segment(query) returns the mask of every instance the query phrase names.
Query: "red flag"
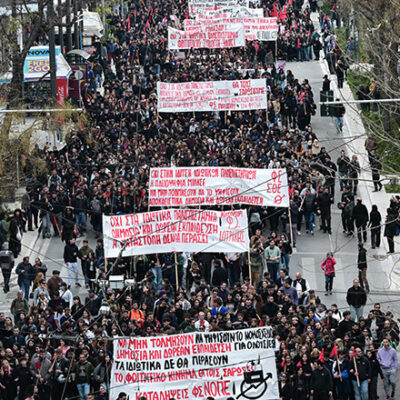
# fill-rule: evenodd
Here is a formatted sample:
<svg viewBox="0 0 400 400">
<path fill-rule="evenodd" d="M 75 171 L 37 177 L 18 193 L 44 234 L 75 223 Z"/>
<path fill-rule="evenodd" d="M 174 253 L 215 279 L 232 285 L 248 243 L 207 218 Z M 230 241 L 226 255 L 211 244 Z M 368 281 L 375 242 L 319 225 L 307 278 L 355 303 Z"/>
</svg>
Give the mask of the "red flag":
<svg viewBox="0 0 400 400">
<path fill-rule="evenodd" d="M 189 15 L 188 11 L 187 13 L 186 11 L 185 18 L 186 19 L 188 19 Z"/>
<path fill-rule="evenodd" d="M 311 35 L 311 29 L 309 29 L 308 34 L 309 35 Z"/>
<path fill-rule="evenodd" d="M 160 42 L 160 46 L 165 40 L 165 38 L 163 38 Z"/>
<path fill-rule="evenodd" d="M 331 352 L 330 354 L 330 358 L 332 358 L 336 356 L 337 356 L 338 353 L 337 348 L 337 344 L 335 343 L 334 347 L 333 347 Z"/>
<path fill-rule="evenodd" d="M 125 26 L 125 20 L 123 18 L 122 23 L 122 25 Z"/>
<path fill-rule="evenodd" d="M 277 17 L 278 15 L 278 11 L 275 3 L 273 6 L 273 10 L 271 14 L 272 17 Z"/>
<path fill-rule="evenodd" d="M 324 350 L 323 348 L 318 359 L 323 362 L 324 362 Z"/>
<path fill-rule="evenodd" d="M 130 15 L 129 14 L 127 19 L 128 31 L 131 27 Z"/>
<path fill-rule="evenodd" d="M 163 19 L 163 23 L 166 23 L 167 22 L 167 18 L 166 15 Z"/>
<path fill-rule="evenodd" d="M 350 360 L 351 359 L 355 357 L 355 349 L 354 347 L 350 356 Z"/>
<path fill-rule="evenodd" d="M 150 26 L 150 23 L 148 19 L 146 23 L 146 28 Z"/>
<path fill-rule="evenodd" d="M 259 46 L 257 42 L 254 43 L 254 47 L 256 51 L 257 53 L 259 49 Z"/>
<path fill-rule="evenodd" d="M 298 25 L 295 21 L 295 28 L 298 29 Z"/>
<path fill-rule="evenodd" d="M 133 13 L 134 15 L 134 17 L 136 17 L 137 13 L 136 7 Z"/>
<path fill-rule="evenodd" d="M 302 365 L 301 361 L 299 361 L 296 366 L 299 368 L 303 366 Z"/>
</svg>

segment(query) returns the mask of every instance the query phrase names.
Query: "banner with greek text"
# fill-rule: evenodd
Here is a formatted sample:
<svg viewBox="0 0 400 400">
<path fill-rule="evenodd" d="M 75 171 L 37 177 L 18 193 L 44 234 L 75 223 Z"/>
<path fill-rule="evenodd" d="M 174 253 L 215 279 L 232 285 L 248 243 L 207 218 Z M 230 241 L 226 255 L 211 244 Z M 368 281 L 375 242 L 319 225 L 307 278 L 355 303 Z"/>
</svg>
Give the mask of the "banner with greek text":
<svg viewBox="0 0 400 400">
<path fill-rule="evenodd" d="M 278 384 L 275 357 L 275 340 L 270 326 L 257 328 L 233 331 L 203 332 L 142 338 L 137 337 L 116 339 L 114 343 L 114 354 L 110 385 L 111 399 L 117 399 L 120 392 L 125 392 L 130 400 L 139 400 L 142 395 L 148 400 L 192 399 L 201 400 L 211 396 L 217 400 L 226 400 L 229 396 L 238 399 L 259 399 L 266 400 L 279 398 Z"/>
<path fill-rule="evenodd" d="M 203 205 L 218 205 L 247 204 L 259 206 L 289 207 L 287 176 L 285 169 L 252 169 L 224 167 L 181 167 L 179 168 L 150 168 L 149 197 L 149 206 L 165 206 L 169 207 Z"/>
<path fill-rule="evenodd" d="M 209 19 L 205 20 L 194 20 L 188 19 L 184 20 L 184 28 L 186 32 L 191 32 L 202 27 L 212 26 L 216 24 L 243 24 L 245 31 L 245 39 L 249 41 L 256 40 L 263 35 L 266 37 L 266 34 L 260 34 L 260 32 L 269 32 L 270 40 L 276 40 L 278 36 L 278 31 L 279 27 L 277 22 L 277 18 L 268 18 L 246 17 L 242 17 L 238 18 L 225 18 L 222 20 Z"/>
<path fill-rule="evenodd" d="M 234 8 L 216 8 L 210 9 L 200 8 L 194 9 L 194 15 L 197 20 L 211 19 L 230 18 L 251 17 L 255 17 L 264 18 L 264 9 L 260 8 L 255 9 L 251 8 L 241 7 L 236 7 Z"/>
<path fill-rule="evenodd" d="M 228 8 L 232 9 L 237 8 L 249 8 L 249 0 L 188 0 L 189 16 L 195 16 L 197 12 L 202 11 L 209 11 L 218 9 L 223 8 L 228 9 Z"/>
<path fill-rule="evenodd" d="M 207 210 L 181 209 L 169 209 L 165 210 L 135 214 L 108 216 L 103 216 L 103 229 L 105 258 L 117 257 L 125 242 L 129 242 L 122 255 L 127 256 L 171 252 L 175 251 L 182 252 L 245 252 L 249 250 L 248 223 L 246 210 L 235 210 L 223 212 Z"/>
<path fill-rule="evenodd" d="M 222 111 L 229 110 L 234 111 L 260 109 L 267 109 L 267 96 L 266 79 L 251 79 L 249 80 L 215 81 L 199 82 L 171 83 L 157 82 L 158 112 L 181 112 L 204 111 Z"/>
<path fill-rule="evenodd" d="M 204 29 L 200 28 L 191 32 L 182 31 L 168 26 L 168 50 L 175 50 L 197 48 L 220 48 L 245 47 L 245 33 L 243 24 L 221 24 L 214 27 L 214 29 Z"/>
</svg>

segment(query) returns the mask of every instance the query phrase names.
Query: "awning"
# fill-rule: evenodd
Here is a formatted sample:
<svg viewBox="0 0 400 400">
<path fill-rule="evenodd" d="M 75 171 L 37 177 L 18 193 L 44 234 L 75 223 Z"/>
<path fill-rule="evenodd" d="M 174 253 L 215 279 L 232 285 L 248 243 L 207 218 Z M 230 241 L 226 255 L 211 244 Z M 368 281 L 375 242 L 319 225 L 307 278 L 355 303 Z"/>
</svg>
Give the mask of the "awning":
<svg viewBox="0 0 400 400">
<path fill-rule="evenodd" d="M 80 56 L 86 60 L 90 58 L 92 56 L 89 53 L 83 50 L 78 49 L 74 49 L 74 50 L 69 51 L 67 55 L 76 55 Z"/>
</svg>

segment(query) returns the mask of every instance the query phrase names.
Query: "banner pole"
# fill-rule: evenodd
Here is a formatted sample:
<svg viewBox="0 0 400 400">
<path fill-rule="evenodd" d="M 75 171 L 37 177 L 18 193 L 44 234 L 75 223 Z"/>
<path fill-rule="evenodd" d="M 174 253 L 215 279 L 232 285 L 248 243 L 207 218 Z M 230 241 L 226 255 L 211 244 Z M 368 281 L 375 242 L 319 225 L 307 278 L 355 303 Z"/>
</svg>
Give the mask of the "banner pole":
<svg viewBox="0 0 400 400">
<path fill-rule="evenodd" d="M 248 263 L 249 273 L 250 285 L 252 284 L 251 269 L 251 264 L 250 251 L 248 251 Z"/>
<path fill-rule="evenodd" d="M 292 249 L 293 247 L 293 233 L 291 217 L 291 208 L 289 204 L 288 211 L 289 222 L 290 232 L 290 238 Z"/>
<path fill-rule="evenodd" d="M 178 253 L 174 252 L 175 267 L 175 271 L 176 287 L 176 291 L 180 290 L 179 289 L 178 271 L 178 269 L 177 254 Z"/>
</svg>

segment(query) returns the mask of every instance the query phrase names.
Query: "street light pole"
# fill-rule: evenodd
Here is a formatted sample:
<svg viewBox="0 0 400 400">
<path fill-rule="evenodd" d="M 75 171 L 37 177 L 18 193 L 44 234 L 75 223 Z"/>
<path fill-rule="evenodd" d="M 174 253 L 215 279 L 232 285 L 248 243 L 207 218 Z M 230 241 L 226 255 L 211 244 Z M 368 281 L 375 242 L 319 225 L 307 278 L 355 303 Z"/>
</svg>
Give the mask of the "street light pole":
<svg viewBox="0 0 400 400">
<path fill-rule="evenodd" d="M 48 12 L 49 34 L 49 48 L 50 74 L 51 96 L 54 105 L 56 104 L 57 98 L 57 72 L 55 50 L 55 44 L 54 21 L 54 5 L 53 0 L 48 1 Z"/>
</svg>

